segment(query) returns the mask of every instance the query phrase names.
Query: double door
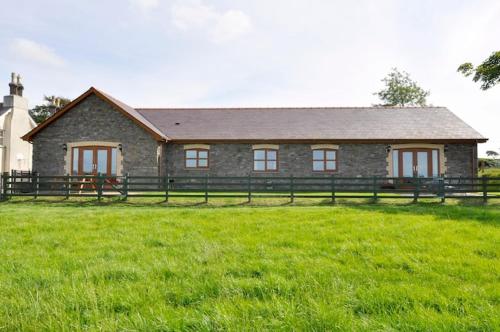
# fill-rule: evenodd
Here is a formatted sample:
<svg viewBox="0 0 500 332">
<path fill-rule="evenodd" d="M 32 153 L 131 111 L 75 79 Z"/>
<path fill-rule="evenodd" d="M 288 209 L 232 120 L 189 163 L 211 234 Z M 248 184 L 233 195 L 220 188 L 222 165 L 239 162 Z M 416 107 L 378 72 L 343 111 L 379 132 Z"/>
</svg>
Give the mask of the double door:
<svg viewBox="0 0 500 332">
<path fill-rule="evenodd" d="M 73 149 L 73 159 L 74 163 L 73 168 L 73 173 L 82 176 L 94 176 L 99 174 L 107 176 L 116 176 L 116 148 L 112 147 L 90 146 L 86 147 L 78 147 Z"/>
<path fill-rule="evenodd" d="M 399 171 L 400 177 L 423 177 L 427 178 L 439 176 L 439 169 L 438 150 L 430 149 L 401 149 L 399 152 Z"/>
</svg>

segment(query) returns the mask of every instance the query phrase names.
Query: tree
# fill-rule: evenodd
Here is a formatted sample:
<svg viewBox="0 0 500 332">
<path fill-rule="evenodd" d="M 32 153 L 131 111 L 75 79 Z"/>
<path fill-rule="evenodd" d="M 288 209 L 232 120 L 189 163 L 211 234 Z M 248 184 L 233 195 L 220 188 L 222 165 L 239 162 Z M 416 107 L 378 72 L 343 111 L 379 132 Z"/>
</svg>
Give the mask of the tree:
<svg viewBox="0 0 500 332">
<path fill-rule="evenodd" d="M 69 99 L 63 97 L 49 96 L 44 96 L 45 103 L 40 105 L 36 105 L 33 109 L 29 110 L 30 115 L 37 124 L 42 122 L 52 115 L 57 111 L 61 109 L 65 106 L 70 103 Z"/>
<path fill-rule="evenodd" d="M 494 159 L 499 156 L 499 153 L 495 152 L 497 151 L 490 150 L 488 151 L 486 151 L 486 155 L 489 157 L 494 158 Z"/>
<path fill-rule="evenodd" d="M 397 68 L 393 68 L 392 70 L 382 81 L 385 85 L 385 89 L 373 94 L 378 96 L 382 102 L 382 106 L 398 106 L 402 107 L 409 106 L 426 106 L 426 99 L 430 94 L 430 92 L 424 90 L 418 86 L 416 82 L 412 80 L 407 72 L 400 72 Z"/>
<path fill-rule="evenodd" d="M 486 90 L 492 87 L 496 84 L 500 82 L 500 51 L 492 53 L 488 58 L 475 68 L 471 62 L 464 63 L 458 67 L 457 71 L 462 73 L 467 77 L 474 75 L 472 79 L 475 82 L 481 81 L 481 90 Z"/>
</svg>

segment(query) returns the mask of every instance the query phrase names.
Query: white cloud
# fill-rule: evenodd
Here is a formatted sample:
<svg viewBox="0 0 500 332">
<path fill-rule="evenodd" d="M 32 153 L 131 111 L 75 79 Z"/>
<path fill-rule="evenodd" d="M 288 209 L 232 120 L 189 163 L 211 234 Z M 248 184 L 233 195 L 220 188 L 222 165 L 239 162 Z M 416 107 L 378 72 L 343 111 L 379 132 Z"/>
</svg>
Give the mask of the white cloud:
<svg viewBox="0 0 500 332">
<path fill-rule="evenodd" d="M 213 41 L 217 43 L 221 43 L 233 40 L 245 34 L 251 30 L 252 26 L 250 18 L 241 11 L 237 10 L 229 10 L 219 17 L 216 24 L 211 31 L 211 36 Z"/>
<path fill-rule="evenodd" d="M 174 26 L 178 29 L 184 31 L 191 31 L 206 32 L 211 41 L 217 43 L 222 43 L 234 40 L 251 31 L 252 27 L 251 19 L 244 12 L 237 10 L 218 11 L 212 7 L 205 5 L 199 1 L 194 1 L 187 4 L 176 4 L 172 6 L 172 21 Z"/>
<path fill-rule="evenodd" d="M 145 12 L 149 11 L 159 6 L 159 0 L 129 0 L 130 5 L 137 8 Z"/>
<path fill-rule="evenodd" d="M 17 58 L 40 64 L 57 67 L 65 66 L 65 60 L 54 52 L 53 50 L 46 46 L 30 40 L 21 38 L 16 38 L 10 46 L 10 53 Z"/>
</svg>

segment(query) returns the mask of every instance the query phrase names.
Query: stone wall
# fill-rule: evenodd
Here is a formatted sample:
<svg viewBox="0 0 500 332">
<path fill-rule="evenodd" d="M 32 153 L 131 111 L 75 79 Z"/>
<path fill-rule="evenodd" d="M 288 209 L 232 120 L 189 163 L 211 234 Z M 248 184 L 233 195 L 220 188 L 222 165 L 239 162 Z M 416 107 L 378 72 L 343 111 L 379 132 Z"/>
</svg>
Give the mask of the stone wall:
<svg viewBox="0 0 500 332">
<path fill-rule="evenodd" d="M 447 177 L 468 177 L 477 176 L 477 144 L 447 144 L 445 151 L 447 171 Z"/>
<path fill-rule="evenodd" d="M 158 144 L 151 135 L 135 123 L 95 95 L 91 95 L 78 105 L 66 113 L 35 136 L 33 140 L 33 170 L 38 172 L 42 175 L 60 175 L 65 173 L 65 157 L 66 153 L 63 149 L 63 144 L 87 141 L 103 141 L 118 142 L 122 144 L 123 168 L 123 174 L 128 172 L 132 175 L 158 176 L 158 168 L 157 150 Z"/>
<path fill-rule="evenodd" d="M 184 167 L 184 149 L 182 144 L 168 143 L 165 149 L 163 162 L 166 166 L 166 173 L 175 176 L 202 175 L 208 174 L 214 176 L 246 176 L 250 174 L 254 176 L 327 176 L 334 174 L 340 177 L 354 177 L 387 176 L 387 159 L 386 144 L 340 144 L 337 156 L 337 171 L 332 173 L 320 173 L 312 171 L 312 155 L 311 144 L 279 144 L 279 167 L 277 172 L 253 172 L 253 155 L 252 144 L 210 144 L 210 166 L 208 170 L 189 170 Z M 478 167 L 473 167 L 477 161 L 476 144 L 448 144 L 445 153 L 447 161 L 447 176 L 454 177 L 465 177 L 476 176 Z"/>
<path fill-rule="evenodd" d="M 211 144 L 209 153 L 210 165 L 209 170 L 189 170 L 184 168 L 184 145 L 169 143 L 166 148 L 164 156 L 168 174 L 175 176 L 198 175 L 208 174 L 214 176 L 246 176 L 250 174 L 257 176 L 261 175 L 266 176 L 329 176 L 333 174 L 346 177 L 369 176 L 386 176 L 387 172 L 386 151 L 386 144 L 343 144 L 339 146 L 337 157 L 338 163 L 336 172 L 328 173 L 312 172 L 312 155 L 311 144 L 279 144 L 278 164 L 278 172 L 253 172 L 253 155 L 252 144 Z"/>
</svg>

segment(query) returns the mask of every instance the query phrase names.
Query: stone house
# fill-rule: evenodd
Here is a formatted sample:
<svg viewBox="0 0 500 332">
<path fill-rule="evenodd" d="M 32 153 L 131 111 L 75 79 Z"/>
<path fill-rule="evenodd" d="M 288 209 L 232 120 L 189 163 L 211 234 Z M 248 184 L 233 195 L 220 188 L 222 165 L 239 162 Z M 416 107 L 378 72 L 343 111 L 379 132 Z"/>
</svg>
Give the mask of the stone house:
<svg viewBox="0 0 500 332">
<path fill-rule="evenodd" d="M 24 135 L 23 139 L 33 144 L 33 169 L 43 175 L 60 175 L 64 174 L 87 175 L 92 174 L 161 176 L 209 175 L 216 176 L 330 176 L 334 174 L 340 177 L 378 176 L 385 177 L 435 177 L 439 176 L 468 177 L 477 175 L 477 144 L 487 140 L 446 108 L 438 107 L 278 108 L 197 108 L 185 109 L 163 108 L 133 108 L 95 88 L 91 88 L 37 127 Z"/>
<path fill-rule="evenodd" d="M 10 90 L 9 95 L 3 97 L 3 101 L 0 105 L 0 173 L 14 171 L 27 171 L 31 170 L 32 164 L 32 145 L 25 141 L 21 138 L 26 132 L 32 130 L 36 125 L 28 111 L 28 100 L 22 96 L 24 88 L 21 82 L 21 78 L 18 74 L 12 73 L 9 86 Z"/>
</svg>

